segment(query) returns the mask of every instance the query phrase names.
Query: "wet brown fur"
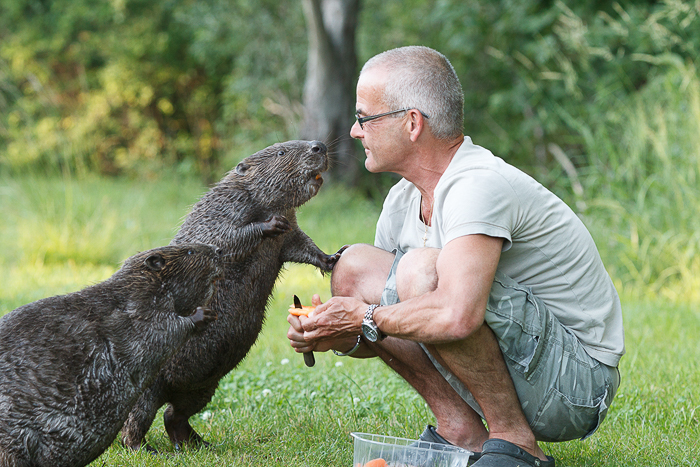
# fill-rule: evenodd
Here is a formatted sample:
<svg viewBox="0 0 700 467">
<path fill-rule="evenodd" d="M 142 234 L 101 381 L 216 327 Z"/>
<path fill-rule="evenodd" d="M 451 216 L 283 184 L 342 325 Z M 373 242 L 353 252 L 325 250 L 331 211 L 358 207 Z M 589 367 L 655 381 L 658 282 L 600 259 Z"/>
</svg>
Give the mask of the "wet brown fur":
<svg viewBox="0 0 700 467">
<path fill-rule="evenodd" d="M 220 251 L 210 246 L 188 244 L 154 249 L 133 256 L 108 280 L 74 293 L 46 298 L 20 307 L 0 319 L 0 467 L 78 467 L 86 465 L 99 456 L 114 440 L 129 412 L 145 388 L 149 386 L 164 363 L 186 340 L 215 319 L 215 313 L 205 307 L 213 296 L 216 282 L 224 276 Z"/>
<path fill-rule="evenodd" d="M 163 423 L 173 444 L 177 447 L 184 443 L 203 443 L 202 439 L 190 426 L 188 419 L 204 408 L 213 396 L 221 378 L 231 371 L 246 355 L 256 340 L 263 324 L 266 306 L 283 264 L 289 261 L 314 265 L 323 271 L 330 271 L 338 255 L 325 255 L 297 225 L 295 210 L 317 193 L 322 183 L 320 174 L 327 169 L 326 147 L 319 142 L 291 141 L 271 146 L 246 158 L 205 195 L 193 208 L 172 243 L 196 241 L 215 245 L 237 261 L 226 265 L 225 278 L 210 306 L 218 313 L 218 320 L 204 332 L 189 341 L 164 367 L 155 383 L 144 394 L 126 422 L 121 434 L 124 444 L 136 450 L 144 446 L 144 438 L 159 408 L 167 403 Z"/>
</svg>

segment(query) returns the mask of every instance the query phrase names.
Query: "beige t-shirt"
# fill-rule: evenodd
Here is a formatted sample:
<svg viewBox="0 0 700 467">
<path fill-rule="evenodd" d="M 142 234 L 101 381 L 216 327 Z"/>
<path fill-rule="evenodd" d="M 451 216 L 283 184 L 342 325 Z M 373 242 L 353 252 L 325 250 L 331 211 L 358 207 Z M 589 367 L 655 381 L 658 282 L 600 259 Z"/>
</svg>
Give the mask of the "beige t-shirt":
<svg viewBox="0 0 700 467">
<path fill-rule="evenodd" d="M 615 367 L 624 353 L 624 336 L 620 301 L 591 236 L 582 222 L 564 202 L 532 178 L 481 147 L 473 144 L 470 137 L 466 137 L 436 187 L 431 226 L 427 228 L 420 218 L 420 194 L 413 184 L 403 179 L 391 189 L 385 201 L 377 226 L 375 245 L 390 252 L 397 247 L 404 251 L 425 246 L 440 248 L 457 237 L 473 234 L 482 234 L 505 239 L 498 270 L 522 285 L 528 286 L 541 299 L 562 324 L 577 336 L 589 355 L 607 365 Z"/>
</svg>

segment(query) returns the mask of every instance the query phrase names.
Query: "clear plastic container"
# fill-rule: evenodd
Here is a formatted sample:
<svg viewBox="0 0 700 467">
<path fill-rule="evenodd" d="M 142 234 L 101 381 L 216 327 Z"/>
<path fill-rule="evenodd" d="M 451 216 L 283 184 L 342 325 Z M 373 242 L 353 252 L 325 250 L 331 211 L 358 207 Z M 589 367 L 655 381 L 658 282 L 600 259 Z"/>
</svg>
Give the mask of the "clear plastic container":
<svg viewBox="0 0 700 467">
<path fill-rule="evenodd" d="M 364 467 L 369 463 L 369 467 L 466 467 L 470 456 L 473 452 L 454 446 L 382 435 L 352 432 L 351 435 L 354 439 L 354 450 L 353 467 Z M 383 459 L 383 462 L 376 459 Z"/>
</svg>

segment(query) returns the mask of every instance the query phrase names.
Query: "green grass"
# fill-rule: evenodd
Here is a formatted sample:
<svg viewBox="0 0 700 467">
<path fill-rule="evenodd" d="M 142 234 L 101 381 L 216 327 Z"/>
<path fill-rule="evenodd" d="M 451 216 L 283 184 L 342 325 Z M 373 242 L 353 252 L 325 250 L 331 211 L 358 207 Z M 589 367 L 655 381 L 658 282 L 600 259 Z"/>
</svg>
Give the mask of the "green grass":
<svg viewBox="0 0 700 467">
<path fill-rule="evenodd" d="M 352 466 L 351 432 L 358 431 L 414 438 L 434 419 L 420 397 L 381 363 L 318 354 L 316 367 L 305 368 L 302 357 L 291 350 L 286 339 L 286 311 L 294 293 L 307 303 L 315 292 L 328 299 L 328 280 L 310 266 L 290 265 L 277 285 L 263 332 L 247 358 L 223 380 L 210 406 L 192 419 L 193 425 L 214 447 L 209 450 L 174 453 L 164 432 L 159 414 L 147 440 L 166 454 L 159 456 L 128 452 L 116 443 L 92 465 L 99 466 Z M 130 181 L 98 178 L 83 180 L 26 176 L 0 179 L 0 315 L 40 297 L 73 291 L 109 277 L 124 259 L 138 251 L 168 243 L 185 213 L 206 188 L 192 180 L 168 178 L 152 181 Z M 622 386 L 600 431 L 586 441 L 544 445 L 545 450 L 556 457 L 558 466 L 700 466 L 700 371 L 700 313 L 695 305 L 623 299 L 628 353 L 621 362 Z M 378 207 L 342 190 L 324 188 L 319 196 L 300 209 L 299 224 L 328 253 L 349 242 L 372 242 Z"/>
</svg>

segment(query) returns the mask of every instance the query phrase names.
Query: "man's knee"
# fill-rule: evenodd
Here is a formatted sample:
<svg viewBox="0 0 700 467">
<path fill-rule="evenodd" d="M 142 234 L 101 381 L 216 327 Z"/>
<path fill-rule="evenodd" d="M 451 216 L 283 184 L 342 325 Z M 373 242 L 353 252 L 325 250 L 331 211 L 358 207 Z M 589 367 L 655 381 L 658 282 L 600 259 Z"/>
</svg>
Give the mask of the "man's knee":
<svg viewBox="0 0 700 467">
<path fill-rule="evenodd" d="M 364 259 L 366 255 L 364 251 L 370 245 L 362 244 L 355 244 L 348 247 L 343 253 L 335 265 L 332 272 L 331 279 L 331 288 L 333 295 L 349 296 L 349 293 L 358 276 L 366 266 Z"/>
<path fill-rule="evenodd" d="M 362 299 L 368 300 L 376 296 L 380 296 L 393 261 L 393 254 L 368 244 L 354 244 L 346 249 L 334 267 L 331 277 L 331 291 L 334 296 L 351 296 Z M 371 303 L 378 303 L 378 299 Z"/>
<path fill-rule="evenodd" d="M 433 248 L 419 248 L 408 252 L 401 258 L 396 272 L 397 290 L 400 299 L 404 300 L 430 292 L 436 289 L 438 281 L 436 266 L 437 259 L 441 250 Z"/>
</svg>

